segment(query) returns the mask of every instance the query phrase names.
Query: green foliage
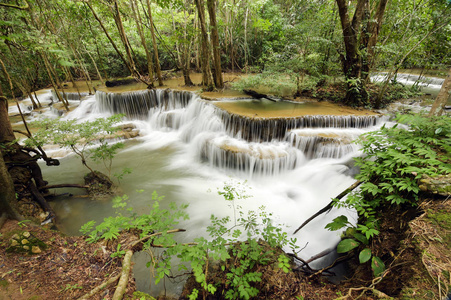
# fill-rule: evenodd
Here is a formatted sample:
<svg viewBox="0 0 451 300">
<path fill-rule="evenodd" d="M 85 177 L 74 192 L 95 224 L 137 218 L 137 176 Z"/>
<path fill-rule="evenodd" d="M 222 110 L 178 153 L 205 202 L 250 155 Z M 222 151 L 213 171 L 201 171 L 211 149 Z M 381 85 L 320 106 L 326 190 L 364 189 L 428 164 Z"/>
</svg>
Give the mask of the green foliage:
<svg viewBox="0 0 451 300">
<path fill-rule="evenodd" d="M 88 242 L 95 242 L 101 239 L 109 240 L 113 240 L 117 238 L 121 231 L 126 230 L 135 229 L 139 231 L 140 239 L 157 232 L 165 232 L 168 230 L 173 229 L 180 219 L 189 219 L 185 211 L 187 205 L 183 205 L 179 207 L 173 203 L 170 204 L 168 209 L 161 208 L 160 203 L 164 197 L 160 197 L 155 191 L 152 196 L 152 205 L 149 213 L 140 215 L 134 212 L 132 208 L 128 207 L 128 198 L 125 194 L 123 197 L 115 197 L 113 200 L 113 207 L 117 209 L 116 216 L 104 218 L 103 222 L 95 227 L 96 221 L 91 221 L 83 225 L 80 231 L 84 234 L 89 236 L 87 239 Z M 170 235 L 164 233 L 151 239 L 153 243 L 159 243 L 163 245 L 173 245 L 175 242 Z"/>
<path fill-rule="evenodd" d="M 125 250 L 120 250 L 121 246 L 121 244 L 118 244 L 117 247 L 117 251 L 111 254 L 111 256 L 112 258 L 119 257 L 119 258 L 125 255 Z"/>
<path fill-rule="evenodd" d="M 423 115 L 401 115 L 396 118 L 399 123 L 409 124 L 408 127 L 400 125 L 389 128 L 383 126 L 380 130 L 365 134 L 358 139 L 357 143 L 361 144 L 365 156 L 356 158 L 356 165 L 360 167 L 360 172 L 355 178 L 363 182 L 359 190 L 350 195 L 345 200 L 333 202 L 336 207 L 348 207 L 356 210 L 359 216 L 359 223 L 356 228 L 350 224 L 345 216 L 337 217 L 325 227 L 330 230 L 337 230 L 345 227 L 349 227 L 346 232 L 347 238 L 342 240 L 337 247 L 338 253 L 346 253 L 362 245 L 368 245 L 368 240 L 380 233 L 377 229 L 378 219 L 378 211 L 392 207 L 404 205 L 416 206 L 420 191 L 417 181 L 424 175 L 432 176 L 442 175 L 450 173 L 451 146 L 449 142 L 451 138 L 451 121 L 449 116 L 433 117 L 427 117 Z M 372 255 L 370 248 L 364 248 L 359 255 L 360 263 L 367 263 L 371 258 L 371 266 L 375 276 L 381 275 L 385 268 L 384 264 L 380 258 Z"/>
<path fill-rule="evenodd" d="M 150 248 L 153 244 L 167 249 L 160 260 L 148 262 L 148 266 L 153 265 L 156 270 L 156 284 L 165 277 L 170 275 L 173 268 L 173 262 L 172 258 L 177 257 L 181 263 L 178 267 L 181 271 L 190 268 L 201 289 L 194 288 L 188 299 L 196 299 L 200 293 L 207 294 L 214 294 L 218 289 L 218 284 L 222 284 L 226 299 L 249 299 L 256 296 L 260 292 L 253 284 L 262 280 L 262 275 L 257 269 L 257 265 L 275 264 L 285 272 L 290 272 L 290 259 L 283 254 L 277 255 L 275 251 L 288 244 L 294 249 L 298 247 L 295 244 L 296 240 L 289 241 L 286 234 L 280 227 L 273 224 L 272 215 L 266 212 L 263 206 L 256 211 L 242 212 L 240 206 L 234 202 L 250 198 L 245 192 L 246 184 L 230 182 L 217 192 L 230 204 L 233 211 L 233 219 L 229 216 L 221 218 L 211 215 L 211 224 L 207 229 L 209 240 L 203 237 L 195 238 L 194 243 L 182 244 L 178 243 L 168 231 L 175 228 L 179 220 L 189 218 L 185 211 L 187 206 L 183 205 L 179 208 L 174 204 L 170 204 L 168 209 L 163 209 L 159 206 L 162 199 L 154 192 L 152 198 L 153 203 L 150 212 L 138 216 L 128 205 L 128 196 L 116 197 L 113 202 L 113 207 L 117 209 L 116 216 L 105 218 L 103 222 L 96 226 L 93 220 L 82 226 L 80 231 L 88 237 L 88 242 L 95 242 L 101 239 L 110 240 L 116 240 L 122 230 L 132 230 L 139 233 L 139 237 L 144 240 L 144 248 Z M 208 276 L 213 264 L 218 265 L 225 274 L 225 282 L 219 283 L 215 282 Z M 111 257 L 121 257 L 125 252 L 119 243 L 116 251 Z"/>
<path fill-rule="evenodd" d="M 109 143 L 108 138 L 115 134 L 120 129 L 114 125 L 122 119 L 123 115 L 116 115 L 106 118 L 99 118 L 93 121 L 86 121 L 78 124 L 77 120 L 46 119 L 32 124 L 40 129 L 32 137 L 25 141 L 26 145 L 33 147 L 42 146 L 45 144 L 55 144 L 62 148 L 70 149 L 81 158 L 83 165 L 87 167 L 90 171 L 94 171 L 86 164 L 89 158 L 98 163 L 102 162 L 110 175 L 112 166 L 112 161 L 118 150 L 124 147 L 124 144 L 120 142 L 116 143 Z M 121 178 L 126 173 L 122 173 Z"/>
</svg>

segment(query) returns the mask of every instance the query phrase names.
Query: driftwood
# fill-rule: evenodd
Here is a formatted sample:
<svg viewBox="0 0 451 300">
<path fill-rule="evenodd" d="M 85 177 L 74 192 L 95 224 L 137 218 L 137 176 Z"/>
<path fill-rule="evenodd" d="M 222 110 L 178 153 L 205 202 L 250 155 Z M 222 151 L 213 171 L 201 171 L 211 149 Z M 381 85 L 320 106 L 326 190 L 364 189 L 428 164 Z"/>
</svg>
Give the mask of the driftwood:
<svg viewBox="0 0 451 300">
<path fill-rule="evenodd" d="M 112 298 L 112 300 L 120 300 L 122 299 L 124 294 L 125 294 L 126 288 L 128 284 L 130 271 L 131 263 L 131 258 L 133 254 L 132 250 L 128 250 L 125 255 L 122 266 L 122 270 L 120 279 L 114 294 Z"/>
<path fill-rule="evenodd" d="M 86 188 L 90 187 L 86 185 L 72 184 L 58 184 L 56 185 L 47 185 L 39 188 L 39 190 L 44 190 L 58 188 L 68 188 L 66 187 L 75 188 Z"/>
<path fill-rule="evenodd" d="M 333 203 L 335 200 L 339 200 L 359 186 L 362 182 L 361 181 L 357 181 L 349 187 L 344 191 L 338 195 L 335 199 L 330 202 L 323 208 L 316 213 L 308 219 L 299 227 L 295 230 L 293 234 L 295 234 L 306 225 L 311 221 L 320 215 L 326 212 L 329 212 L 332 208 Z"/>
<path fill-rule="evenodd" d="M 252 97 L 252 98 L 259 99 L 266 99 L 274 102 L 278 102 L 274 98 L 268 95 L 259 93 L 253 90 L 248 89 L 244 89 L 243 92 L 248 95 Z"/>
</svg>

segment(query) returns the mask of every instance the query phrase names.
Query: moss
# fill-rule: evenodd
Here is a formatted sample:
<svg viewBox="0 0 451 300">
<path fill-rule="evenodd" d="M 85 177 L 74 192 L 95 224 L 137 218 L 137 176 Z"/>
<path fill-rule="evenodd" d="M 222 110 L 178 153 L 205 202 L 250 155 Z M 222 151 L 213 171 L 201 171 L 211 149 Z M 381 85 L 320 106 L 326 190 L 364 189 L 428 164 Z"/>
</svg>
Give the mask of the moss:
<svg viewBox="0 0 451 300">
<path fill-rule="evenodd" d="M 428 218 L 431 222 L 431 223 L 435 225 L 439 231 L 439 235 L 444 239 L 440 242 L 442 242 L 447 245 L 448 248 L 451 248 L 451 236 L 447 231 L 451 230 L 451 214 L 444 210 L 438 210 L 437 212 L 429 211 L 428 212 Z"/>
<path fill-rule="evenodd" d="M 0 280 L 0 287 L 5 287 L 9 285 L 8 281 L 6 280 Z"/>
<path fill-rule="evenodd" d="M 155 300 L 155 298 L 151 296 L 146 293 L 139 291 L 135 291 L 133 294 L 133 298 L 131 299 L 138 299 L 142 300 L 140 299 L 149 300 Z"/>
</svg>

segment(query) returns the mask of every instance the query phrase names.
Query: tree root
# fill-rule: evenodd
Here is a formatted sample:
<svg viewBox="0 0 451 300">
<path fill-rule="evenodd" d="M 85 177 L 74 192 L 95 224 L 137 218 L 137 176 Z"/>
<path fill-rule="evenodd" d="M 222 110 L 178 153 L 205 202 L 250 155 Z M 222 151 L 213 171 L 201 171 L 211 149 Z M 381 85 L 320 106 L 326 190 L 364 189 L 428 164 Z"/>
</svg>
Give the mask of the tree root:
<svg viewBox="0 0 451 300">
<path fill-rule="evenodd" d="M 126 288 L 128 284 L 130 271 L 131 262 L 131 258 L 133 254 L 132 250 L 128 250 L 125 255 L 122 266 L 122 272 L 117 287 L 113 296 L 112 300 L 120 300 L 122 299 L 124 294 L 125 294 Z"/>
<path fill-rule="evenodd" d="M 0 217 L 0 230 L 8 218 L 7 214 L 4 212 L 3 212 Z"/>
<path fill-rule="evenodd" d="M 373 293 L 377 298 L 377 299 L 386 298 L 388 299 L 392 297 L 390 297 L 384 293 L 376 289 L 375 286 L 380 283 L 385 276 L 389 273 L 389 269 L 387 269 L 382 275 L 378 277 L 373 279 L 371 285 L 367 286 L 369 287 L 351 288 L 349 289 L 347 295 L 334 299 L 337 300 L 344 300 L 351 299 L 356 300 L 364 296 L 364 294 L 368 291 L 372 291 Z M 361 291 L 361 293 L 355 298 L 354 299 L 351 293 L 355 291 Z"/>
</svg>

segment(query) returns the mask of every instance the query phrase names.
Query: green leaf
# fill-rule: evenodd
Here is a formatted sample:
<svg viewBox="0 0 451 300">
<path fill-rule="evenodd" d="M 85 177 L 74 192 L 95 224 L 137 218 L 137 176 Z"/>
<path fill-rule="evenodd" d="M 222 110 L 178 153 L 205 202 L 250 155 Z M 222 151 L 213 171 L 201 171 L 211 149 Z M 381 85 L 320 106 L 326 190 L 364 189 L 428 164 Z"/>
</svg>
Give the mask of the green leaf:
<svg viewBox="0 0 451 300">
<path fill-rule="evenodd" d="M 331 231 L 335 231 L 340 229 L 344 227 L 348 224 L 348 220 L 346 216 L 342 215 L 333 220 L 331 223 L 327 224 L 325 228 Z"/>
<path fill-rule="evenodd" d="M 352 239 L 343 239 L 337 246 L 337 252 L 340 253 L 345 253 L 350 251 L 355 248 L 359 246 L 360 244 L 359 242 Z"/>
<path fill-rule="evenodd" d="M 368 245 L 368 241 L 367 236 L 366 238 L 363 234 L 359 233 L 354 233 L 353 235 L 357 240 L 366 245 Z"/>
<path fill-rule="evenodd" d="M 366 262 L 371 258 L 372 254 L 370 249 L 368 248 L 366 248 L 360 252 L 359 256 L 359 260 L 361 264 L 365 263 Z"/>
<path fill-rule="evenodd" d="M 374 276 L 378 276 L 383 272 L 385 271 L 385 265 L 382 260 L 378 257 L 377 256 L 373 256 L 372 259 L 371 267 L 373 271 L 374 275 Z"/>
</svg>

